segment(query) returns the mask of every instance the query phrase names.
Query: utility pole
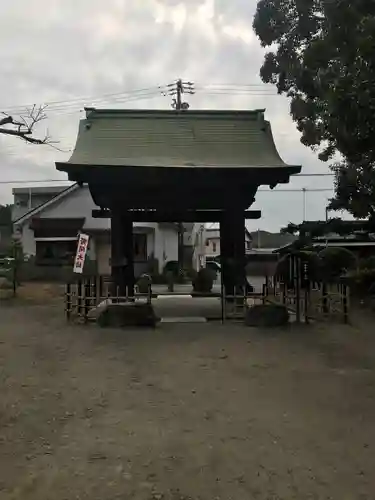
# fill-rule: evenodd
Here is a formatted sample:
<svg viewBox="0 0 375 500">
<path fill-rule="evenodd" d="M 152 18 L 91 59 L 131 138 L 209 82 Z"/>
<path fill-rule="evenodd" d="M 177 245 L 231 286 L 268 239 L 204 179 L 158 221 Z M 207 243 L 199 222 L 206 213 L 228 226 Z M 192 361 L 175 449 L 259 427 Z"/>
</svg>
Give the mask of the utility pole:
<svg viewBox="0 0 375 500">
<path fill-rule="evenodd" d="M 186 112 L 189 108 L 189 104 L 187 102 L 183 102 L 182 98 L 182 94 L 195 94 L 194 85 L 192 82 L 185 82 L 179 79 L 174 83 L 168 85 L 169 89 L 169 95 L 174 96 L 172 103 L 172 108 L 178 111 L 182 111 Z M 182 222 L 178 222 L 178 263 L 179 271 L 181 274 L 184 266 L 184 227 Z"/>
<path fill-rule="evenodd" d="M 179 79 L 174 83 L 168 85 L 169 89 L 168 95 L 175 96 L 172 102 L 172 108 L 178 111 L 187 111 L 189 108 L 189 104 L 182 101 L 182 94 L 191 94 L 191 95 L 195 94 L 194 86 L 194 82 L 185 82 Z"/>
<path fill-rule="evenodd" d="M 303 222 L 307 221 L 306 220 L 306 190 L 307 192 L 306 188 L 302 188 L 303 198 Z"/>
</svg>

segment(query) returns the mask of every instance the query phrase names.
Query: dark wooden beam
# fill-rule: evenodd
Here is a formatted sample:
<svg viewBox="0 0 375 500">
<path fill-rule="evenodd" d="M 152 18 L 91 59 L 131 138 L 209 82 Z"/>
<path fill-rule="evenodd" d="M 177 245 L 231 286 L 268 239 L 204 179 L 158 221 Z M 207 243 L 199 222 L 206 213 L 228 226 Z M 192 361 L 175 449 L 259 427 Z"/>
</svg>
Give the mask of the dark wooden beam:
<svg viewBox="0 0 375 500">
<path fill-rule="evenodd" d="M 133 222 L 195 222 L 221 222 L 223 211 L 219 210 L 190 210 L 182 212 L 168 212 L 157 210 L 131 210 L 127 213 L 131 215 Z M 92 218 L 111 218 L 111 211 L 109 210 L 94 209 L 92 212 Z M 257 210 L 248 210 L 244 211 L 244 220 L 261 219 L 261 211 Z"/>
</svg>

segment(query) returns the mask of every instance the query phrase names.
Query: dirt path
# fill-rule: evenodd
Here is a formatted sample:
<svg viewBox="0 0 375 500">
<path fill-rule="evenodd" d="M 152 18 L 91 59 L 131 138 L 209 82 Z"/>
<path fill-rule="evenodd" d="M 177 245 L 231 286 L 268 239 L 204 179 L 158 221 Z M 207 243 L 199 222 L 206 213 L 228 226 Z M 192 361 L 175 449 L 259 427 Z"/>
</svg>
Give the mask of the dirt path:
<svg viewBox="0 0 375 500">
<path fill-rule="evenodd" d="M 325 331 L 314 329 L 271 334 L 233 326 L 209 325 L 164 326 L 162 330 L 118 332 L 66 326 L 58 308 L 50 315 L 44 307 L 0 307 L 0 380 L 1 386 L 0 419 L 0 498 L 29 500 L 98 499 L 234 500 L 261 499 L 375 499 L 375 343 L 369 334 L 342 327 Z"/>
</svg>

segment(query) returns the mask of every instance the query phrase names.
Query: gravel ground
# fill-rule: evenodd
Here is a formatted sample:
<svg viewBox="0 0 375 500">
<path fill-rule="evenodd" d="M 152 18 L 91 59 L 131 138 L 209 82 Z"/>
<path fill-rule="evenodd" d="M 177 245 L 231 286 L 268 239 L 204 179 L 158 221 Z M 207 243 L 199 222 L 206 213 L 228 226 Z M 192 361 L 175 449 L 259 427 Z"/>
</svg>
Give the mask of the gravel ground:
<svg viewBox="0 0 375 500">
<path fill-rule="evenodd" d="M 294 327 L 284 331 L 262 331 L 226 324 L 165 325 L 155 331 L 118 331 L 66 325 L 59 306 L 0 306 L 0 498 L 30 500 L 101 499 L 173 500 L 322 499 L 375 499 L 375 341 L 365 327 Z"/>
</svg>

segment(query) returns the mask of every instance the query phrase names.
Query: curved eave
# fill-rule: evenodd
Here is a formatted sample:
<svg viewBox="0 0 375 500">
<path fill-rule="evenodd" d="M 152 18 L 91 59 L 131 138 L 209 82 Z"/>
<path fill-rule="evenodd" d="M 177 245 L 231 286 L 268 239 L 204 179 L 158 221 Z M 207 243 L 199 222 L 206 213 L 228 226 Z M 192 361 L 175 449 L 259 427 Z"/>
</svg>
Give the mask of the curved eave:
<svg viewBox="0 0 375 500">
<path fill-rule="evenodd" d="M 226 171 L 242 171 L 259 175 L 260 174 L 265 176 L 272 175 L 280 175 L 284 178 L 301 173 L 302 166 L 298 165 L 270 166 L 271 167 L 259 166 L 248 166 L 244 165 L 228 166 L 165 166 L 149 165 L 137 166 L 131 165 L 79 164 L 67 162 L 55 162 L 56 169 L 68 173 L 69 179 L 79 181 L 80 176 L 86 177 L 100 171 L 103 175 L 106 171 L 108 175 L 119 174 L 124 174 L 126 170 L 146 170 L 158 172 L 159 174 L 164 171 L 179 173 L 196 171 L 209 173 L 215 170 Z"/>
</svg>

